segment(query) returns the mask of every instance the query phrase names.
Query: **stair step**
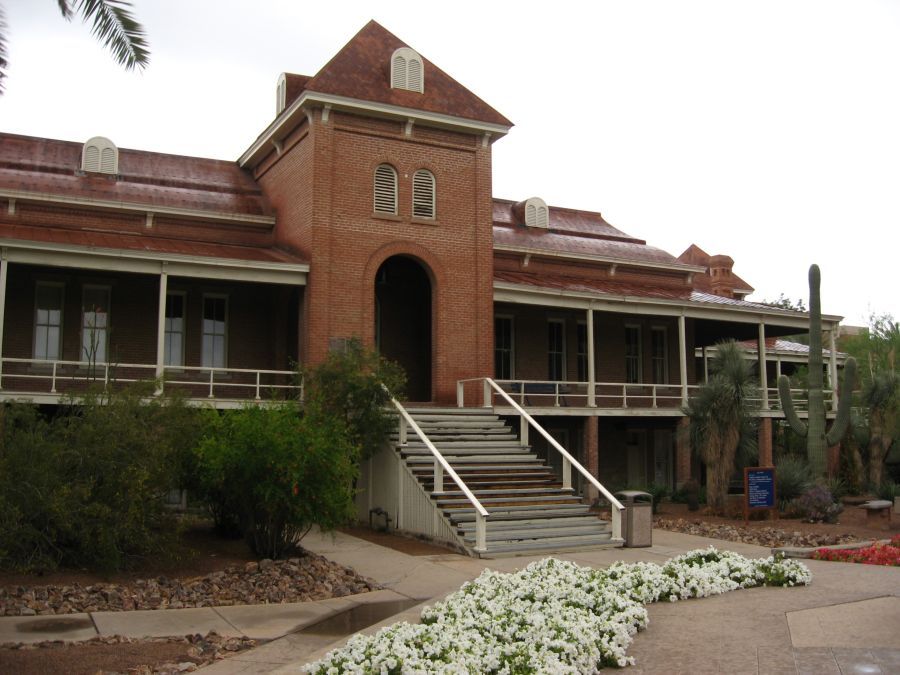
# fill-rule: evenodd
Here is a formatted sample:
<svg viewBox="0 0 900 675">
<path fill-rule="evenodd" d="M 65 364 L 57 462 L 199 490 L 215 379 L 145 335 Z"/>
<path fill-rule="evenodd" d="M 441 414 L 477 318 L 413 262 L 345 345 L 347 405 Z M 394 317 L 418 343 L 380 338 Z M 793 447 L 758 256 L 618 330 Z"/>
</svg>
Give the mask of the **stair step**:
<svg viewBox="0 0 900 675">
<path fill-rule="evenodd" d="M 610 530 L 597 525 L 566 528 L 534 528 L 508 529 L 495 530 L 488 527 L 486 534 L 486 541 L 505 542 L 509 543 L 551 539 L 582 537 L 594 537 L 603 538 L 609 536 Z M 463 538 L 466 542 L 474 545 L 476 536 L 474 531 L 465 534 Z"/>
<path fill-rule="evenodd" d="M 499 518 L 491 514 L 488 523 L 488 529 L 498 531 L 510 529 L 526 529 L 531 527 L 540 528 L 563 528 L 593 526 L 607 527 L 610 523 L 593 515 L 580 515 L 574 514 L 570 516 L 526 517 L 521 514 L 504 518 Z M 458 532 L 474 532 L 476 527 L 474 520 L 457 523 L 456 528 Z"/>
<path fill-rule="evenodd" d="M 456 455 L 475 455 L 482 454 L 487 456 L 497 454 L 509 454 L 519 452 L 526 454 L 530 452 L 527 446 L 515 445 L 509 445 L 487 446 L 483 445 L 475 446 L 451 446 L 439 444 L 434 445 L 440 453 L 445 456 Z M 415 455 L 426 453 L 431 454 L 431 450 L 423 444 L 415 445 L 397 445 L 402 454 Z"/>
<path fill-rule="evenodd" d="M 589 506 L 580 504 L 561 504 L 545 505 L 542 509 L 532 505 L 495 507 L 490 510 L 489 521 L 511 518 L 518 518 L 561 517 L 565 514 L 585 515 L 589 513 Z M 469 506 L 466 508 L 454 509 L 449 515 L 451 523 L 458 524 L 464 522 L 474 522 L 475 518 L 474 507 Z"/>
<path fill-rule="evenodd" d="M 623 543 L 621 539 L 614 539 L 610 536 L 604 537 L 582 537 L 546 539 L 530 542 L 505 543 L 507 544 L 495 543 L 489 546 L 487 552 L 479 554 L 483 557 L 491 557 L 498 554 L 526 554 L 539 551 L 554 550 L 562 552 L 569 550 L 619 546 Z"/>
<path fill-rule="evenodd" d="M 492 455 L 488 457 L 457 455 L 443 455 L 455 470 L 457 464 L 464 465 L 482 465 L 487 462 L 500 464 L 506 462 L 512 464 L 530 460 L 535 462 L 539 462 L 536 454 L 530 453 L 520 453 L 522 454 L 496 455 Z M 407 464 L 433 464 L 434 460 L 434 456 L 430 453 L 427 455 L 411 455 L 406 458 Z"/>
<path fill-rule="evenodd" d="M 523 488 L 509 487 L 494 489 L 484 489 L 474 490 L 467 482 L 467 486 L 480 500 L 482 495 L 487 496 L 495 495 L 502 496 L 538 496 L 571 495 L 575 491 L 571 488 L 548 489 L 547 487 L 529 488 Z M 432 499 L 437 498 L 441 499 L 464 496 L 463 490 L 447 489 L 440 495 L 432 492 Z"/>
<path fill-rule="evenodd" d="M 545 504 L 552 504 L 556 502 L 573 503 L 577 503 L 580 498 L 574 495 L 554 495 L 512 497 L 488 497 L 478 500 L 484 505 L 494 504 L 497 505 L 508 505 L 513 506 L 526 505 L 530 502 Z M 449 498 L 438 498 L 433 501 L 443 508 L 452 508 L 455 506 L 468 506 L 469 502 L 467 498 L 463 497 L 453 497 Z"/>
</svg>

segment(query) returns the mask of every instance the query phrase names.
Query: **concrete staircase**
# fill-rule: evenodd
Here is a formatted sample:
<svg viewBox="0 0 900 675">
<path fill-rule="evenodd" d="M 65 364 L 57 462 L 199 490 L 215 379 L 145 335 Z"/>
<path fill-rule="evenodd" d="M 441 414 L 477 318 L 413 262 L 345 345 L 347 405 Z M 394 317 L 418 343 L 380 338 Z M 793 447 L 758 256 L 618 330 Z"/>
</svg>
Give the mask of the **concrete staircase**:
<svg viewBox="0 0 900 675">
<path fill-rule="evenodd" d="M 528 446 L 522 445 L 511 428 L 489 409 L 443 408 L 407 408 L 408 412 L 490 514 L 487 520 L 487 552 L 479 554 L 484 558 L 496 554 L 519 554 L 615 545 L 621 544 L 612 541 L 609 523 L 598 518 L 571 489 L 564 489 L 559 478 Z M 416 435 L 410 430 L 407 445 L 398 446 L 402 459 L 432 499 L 440 514 L 454 529 L 462 545 L 475 555 L 475 509 L 451 478 L 444 475 L 444 493 L 433 494 L 433 455 Z"/>
</svg>

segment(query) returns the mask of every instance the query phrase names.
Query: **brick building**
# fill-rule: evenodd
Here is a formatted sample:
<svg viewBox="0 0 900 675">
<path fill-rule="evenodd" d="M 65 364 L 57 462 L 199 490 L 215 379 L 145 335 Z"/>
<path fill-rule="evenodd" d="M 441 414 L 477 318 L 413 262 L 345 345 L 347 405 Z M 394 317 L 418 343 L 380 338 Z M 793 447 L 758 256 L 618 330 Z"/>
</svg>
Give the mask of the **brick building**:
<svg viewBox="0 0 900 675">
<path fill-rule="evenodd" d="M 809 316 L 743 300 L 753 289 L 733 273 L 731 257 L 707 254 L 694 245 L 677 258 L 607 223 L 599 213 L 549 206 L 538 197 L 505 200 L 492 196 L 492 148 L 513 126 L 509 120 L 375 22 L 370 22 L 313 77 L 282 73 L 276 88 L 276 117 L 235 163 L 124 149 L 99 136 L 82 143 L 0 134 L 0 395 L 51 403 L 93 379 L 164 379 L 167 385 L 224 408 L 292 387 L 292 363 L 315 363 L 354 336 L 400 362 L 408 371 L 410 401 L 453 404 L 459 383 L 469 402 L 480 385 L 463 381 L 493 376 L 591 471 L 613 485 L 680 484 L 690 474 L 690 454 L 676 433 L 683 404 L 704 374 L 706 348 L 723 339 L 753 340 L 763 362 L 775 338 L 807 330 Z M 768 381 L 759 412 L 764 419 L 779 418 Z M 832 335 L 841 317 L 827 316 L 824 323 Z"/>
</svg>

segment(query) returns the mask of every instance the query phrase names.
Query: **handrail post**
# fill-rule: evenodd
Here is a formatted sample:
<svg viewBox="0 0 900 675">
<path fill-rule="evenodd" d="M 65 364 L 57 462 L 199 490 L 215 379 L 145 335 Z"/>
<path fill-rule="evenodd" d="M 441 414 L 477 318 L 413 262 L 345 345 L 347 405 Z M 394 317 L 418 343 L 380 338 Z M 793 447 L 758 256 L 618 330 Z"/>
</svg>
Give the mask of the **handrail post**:
<svg viewBox="0 0 900 675">
<path fill-rule="evenodd" d="M 554 385 L 554 403 L 555 407 L 559 407 L 560 403 L 559 402 L 559 382 L 555 382 Z"/>
<path fill-rule="evenodd" d="M 652 391 L 652 408 L 657 408 L 657 386 L 658 385 L 654 384 L 651 389 Z"/>
<path fill-rule="evenodd" d="M 443 479 L 443 468 L 436 456 L 434 459 L 434 486 L 432 492 L 435 493 L 440 494 L 444 492 Z"/>
<path fill-rule="evenodd" d="M 523 446 L 529 445 L 529 425 L 527 419 L 523 416 L 519 415 L 520 423 L 520 440 Z"/>
<path fill-rule="evenodd" d="M 104 390 L 105 392 L 108 388 L 109 378 L 109 364 L 107 361 L 104 365 Z"/>
<path fill-rule="evenodd" d="M 407 445 L 407 424 L 405 419 L 401 414 L 399 417 L 399 425 L 398 436 L 399 444 L 404 446 Z"/>
<path fill-rule="evenodd" d="M 261 373 L 257 370 L 256 375 L 255 400 L 260 400 L 260 379 Z"/>
<path fill-rule="evenodd" d="M 213 388 L 214 384 L 214 370 L 210 367 L 209 393 L 207 398 L 214 398 Z"/>
<path fill-rule="evenodd" d="M 622 387 L 622 405 L 623 409 L 628 407 L 627 402 L 627 384 L 623 384 Z"/>
<path fill-rule="evenodd" d="M 476 540 L 475 551 L 480 553 L 487 552 L 486 535 L 486 522 L 484 516 L 476 510 L 475 512 Z"/>
<path fill-rule="evenodd" d="M 483 397 L 484 395 L 483 407 L 488 408 L 492 407 L 491 405 L 492 393 L 490 385 L 488 379 L 483 379 Z"/>
<path fill-rule="evenodd" d="M 613 539 L 622 539 L 622 518 L 624 509 L 618 509 L 615 505 L 611 505 L 611 514 L 612 536 Z"/>
<path fill-rule="evenodd" d="M 461 408 L 464 407 L 464 382 L 458 381 L 456 386 L 457 390 L 457 406 Z"/>
<path fill-rule="evenodd" d="M 57 361 L 53 361 L 51 381 L 51 393 L 57 393 L 56 387 L 57 369 Z"/>
<path fill-rule="evenodd" d="M 563 457 L 562 460 L 562 469 L 563 489 L 571 489 L 572 485 L 572 471 L 571 464 L 567 458 Z"/>
</svg>

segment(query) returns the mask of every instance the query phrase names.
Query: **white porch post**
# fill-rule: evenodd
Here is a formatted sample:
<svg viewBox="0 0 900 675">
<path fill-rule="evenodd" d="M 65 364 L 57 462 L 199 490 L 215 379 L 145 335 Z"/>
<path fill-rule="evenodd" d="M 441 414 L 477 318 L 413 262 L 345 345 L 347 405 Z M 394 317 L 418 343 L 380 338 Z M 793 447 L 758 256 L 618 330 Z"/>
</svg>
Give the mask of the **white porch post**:
<svg viewBox="0 0 900 675">
<path fill-rule="evenodd" d="M 682 404 L 687 406 L 688 400 L 687 367 L 686 336 L 685 318 L 683 314 L 678 317 L 680 375 Z"/>
<path fill-rule="evenodd" d="M 702 350 L 703 367 L 704 377 L 704 382 L 708 382 L 709 376 L 709 369 L 708 354 L 707 347 L 703 345 Z"/>
<path fill-rule="evenodd" d="M 167 272 L 166 263 L 162 263 L 159 286 L 158 330 L 157 340 L 156 378 L 161 380 L 164 374 L 165 358 L 165 320 L 167 289 Z"/>
<path fill-rule="evenodd" d="M 595 392 L 595 354 L 593 322 L 594 321 L 593 310 L 590 307 L 587 311 L 587 323 L 586 325 L 588 385 L 587 404 L 590 407 L 596 407 Z"/>
<path fill-rule="evenodd" d="M 758 329 L 758 358 L 761 396 L 761 407 L 764 411 L 769 409 L 769 402 L 767 382 L 767 361 L 765 341 L 765 325 L 763 321 L 760 321 Z"/>
<path fill-rule="evenodd" d="M 829 368 L 829 378 L 832 391 L 832 409 L 837 410 L 839 394 L 836 351 L 836 334 L 837 326 L 833 324 L 829 334 L 829 347 L 830 351 Z M 0 318 L 0 326 L 2 326 L 2 318 Z"/>
<path fill-rule="evenodd" d="M 2 388 L 2 359 L 3 339 L 5 304 L 7 280 L 8 268 L 7 252 L 5 248 L 0 251 L 0 388 Z"/>
</svg>

